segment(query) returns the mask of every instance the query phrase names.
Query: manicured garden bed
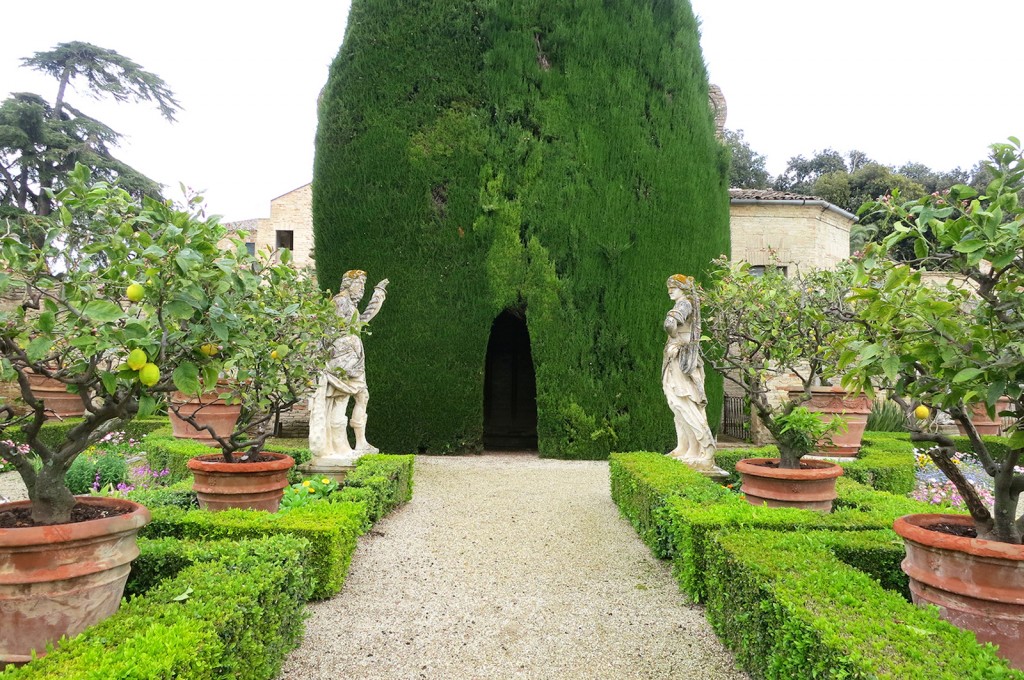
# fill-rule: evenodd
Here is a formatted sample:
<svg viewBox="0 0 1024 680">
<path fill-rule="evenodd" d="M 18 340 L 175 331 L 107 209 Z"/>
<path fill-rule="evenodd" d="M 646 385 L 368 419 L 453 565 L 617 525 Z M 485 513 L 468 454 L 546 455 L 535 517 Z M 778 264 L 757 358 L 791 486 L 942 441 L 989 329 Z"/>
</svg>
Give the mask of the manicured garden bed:
<svg viewBox="0 0 1024 680">
<path fill-rule="evenodd" d="M 849 477 L 839 478 L 836 511 L 830 514 L 752 506 L 739 494 L 709 480 L 678 462 L 655 453 L 622 453 L 611 456 L 612 498 L 658 557 L 671 559 L 682 590 L 694 600 L 706 603 L 708 616 L 722 640 L 736 652 L 738 661 L 757 677 L 776 678 L 1024 678 L 1024 673 L 1010 670 L 991 648 L 979 645 L 972 636 L 940 620 L 934 611 L 915 607 L 909 601 L 906 577 L 899 567 L 904 554 L 902 542 L 890 528 L 896 516 L 935 510 L 932 505 L 868 487 Z M 908 441 L 886 437 L 867 439 L 883 450 L 860 461 L 860 472 L 884 486 L 902 478 L 905 465 L 913 479 L 913 453 Z M 729 470 L 739 458 L 770 454 L 770 450 L 729 452 L 717 460 Z"/>
</svg>

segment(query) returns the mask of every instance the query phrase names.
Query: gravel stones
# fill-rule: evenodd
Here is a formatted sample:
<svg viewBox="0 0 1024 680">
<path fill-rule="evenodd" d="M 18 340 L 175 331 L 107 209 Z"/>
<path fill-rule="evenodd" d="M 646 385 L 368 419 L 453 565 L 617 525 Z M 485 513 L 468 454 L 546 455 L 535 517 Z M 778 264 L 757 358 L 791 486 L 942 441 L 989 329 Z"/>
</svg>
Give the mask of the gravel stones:
<svg viewBox="0 0 1024 680">
<path fill-rule="evenodd" d="M 530 454 L 490 454 L 466 457 L 416 457 L 414 500 L 377 524 L 359 543 L 343 592 L 331 600 L 310 605 L 304 641 L 287 659 L 281 677 L 289 679 L 334 677 L 397 678 L 746 678 L 714 635 L 699 606 L 689 605 L 672 578 L 669 565 L 654 558 L 610 500 L 607 462 L 546 460 Z"/>
</svg>

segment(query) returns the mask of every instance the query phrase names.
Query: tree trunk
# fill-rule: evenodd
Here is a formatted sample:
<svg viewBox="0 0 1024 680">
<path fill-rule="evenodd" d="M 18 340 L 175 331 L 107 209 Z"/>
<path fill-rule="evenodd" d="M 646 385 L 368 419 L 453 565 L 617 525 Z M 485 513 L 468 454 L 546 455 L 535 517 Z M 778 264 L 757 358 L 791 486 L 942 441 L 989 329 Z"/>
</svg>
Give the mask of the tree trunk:
<svg viewBox="0 0 1024 680">
<path fill-rule="evenodd" d="M 69 522 L 71 511 L 77 501 L 65 485 L 65 472 L 62 466 L 47 461 L 37 473 L 35 483 L 29 491 L 29 495 L 32 502 L 32 519 L 36 522 L 42 524 L 60 524 Z"/>
</svg>

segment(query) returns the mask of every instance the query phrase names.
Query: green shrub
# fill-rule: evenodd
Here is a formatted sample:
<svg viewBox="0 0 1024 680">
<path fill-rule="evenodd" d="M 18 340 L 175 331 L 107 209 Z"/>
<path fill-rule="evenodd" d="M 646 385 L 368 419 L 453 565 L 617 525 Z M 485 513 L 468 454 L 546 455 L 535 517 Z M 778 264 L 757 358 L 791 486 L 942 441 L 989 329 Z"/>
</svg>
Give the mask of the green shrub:
<svg viewBox="0 0 1024 680">
<path fill-rule="evenodd" d="M 311 461 L 312 455 L 308 446 L 308 440 L 304 439 L 274 438 L 269 438 L 264 445 L 263 450 L 273 452 L 287 454 L 295 460 L 296 466 L 303 465 Z"/>
<path fill-rule="evenodd" d="M 312 597 L 319 600 L 340 592 L 358 538 L 369 526 L 366 507 L 361 503 L 334 503 L 317 503 L 285 513 L 270 513 L 258 511 L 232 510 L 213 513 L 201 510 L 184 511 L 178 508 L 166 507 L 152 509 L 153 521 L 142 530 L 141 535 L 148 538 L 170 537 L 187 540 L 242 539 L 284 534 L 304 539 L 309 543 L 303 555 L 304 563 L 314 583 Z"/>
<path fill-rule="evenodd" d="M 453 452 L 482 446 L 485 358 L 493 322 L 505 311 L 525 312 L 536 374 L 537 428 L 542 456 L 605 459 L 611 450 L 667 449 L 673 439 L 672 417 L 657 379 L 664 340 L 656 327 L 671 305 L 664 286 L 667 276 L 681 271 L 703 280 L 712 258 L 728 252 L 728 151 L 716 141 L 696 23 L 689 2 L 469 2 L 441 0 L 425 3 L 358 0 L 321 99 L 313 187 L 313 209 L 318 280 L 334 288 L 345 270 L 356 267 L 369 271 L 370 283 L 387 276 L 413 294 L 394 294 L 376 319 L 366 358 L 376 401 L 370 423 L 377 445 L 392 451 Z M 721 379 L 708 372 L 709 412 L 715 420 L 721 404 Z"/>
<path fill-rule="evenodd" d="M 187 510 L 199 508 L 196 494 L 190 489 L 163 487 L 131 491 L 126 495 L 129 499 L 151 508 L 164 507 L 175 507 Z"/>
<path fill-rule="evenodd" d="M 123 455 L 115 452 L 98 452 L 88 450 L 75 458 L 65 477 L 69 490 L 76 495 L 87 494 L 95 488 L 104 489 L 109 485 L 115 487 L 119 484 L 127 481 L 129 472 L 128 465 Z"/>
<path fill-rule="evenodd" d="M 906 418 L 900 406 L 894 402 L 888 399 L 884 401 L 874 401 L 867 419 L 866 430 L 872 432 L 906 432 Z"/>
<path fill-rule="evenodd" d="M 170 473 L 166 479 L 166 484 L 173 484 L 187 478 L 191 477 L 191 472 L 186 465 L 191 458 L 198 456 L 219 453 L 219 448 L 214 448 L 190 439 L 179 439 L 172 436 L 161 436 L 157 434 L 151 434 L 144 439 L 143 448 L 146 453 L 146 460 L 149 467 L 155 470 L 167 469 Z"/>
<path fill-rule="evenodd" d="M 286 653 L 295 647 L 302 634 L 303 606 L 309 595 L 311 582 L 305 568 L 308 545 L 300 539 L 284 535 L 264 539 L 217 545 L 215 558 L 183 568 L 172 578 L 166 579 L 144 594 L 125 603 L 115 615 L 60 646 L 45 657 L 4 675 L 15 680 L 52 678 L 83 679 L 129 678 L 136 680 L 183 678 L 230 678 L 268 680 L 277 676 Z M 164 554 L 172 554 L 174 549 L 164 548 Z"/>
<path fill-rule="evenodd" d="M 661 454 L 639 452 L 635 453 L 613 453 L 610 460 L 611 495 L 617 506 L 657 557 L 666 558 L 671 556 L 671 541 L 664 512 L 667 499 L 685 487 L 695 500 L 699 497 L 709 502 L 719 502 L 735 494 L 720 486 L 711 482 L 678 461 Z"/>
<path fill-rule="evenodd" d="M 829 547 L 835 541 L 851 537 L 845 532 L 780 532 L 742 528 L 717 534 L 707 543 L 706 580 L 708 585 L 707 616 L 720 638 L 736 653 L 737 662 L 756 677 L 786 680 L 821 678 L 849 678 L 909 680 L 1024 678 L 1024 673 L 1010 670 L 989 646 L 978 645 L 972 633 L 962 631 L 941 620 L 933 608 L 917 608 L 900 596 L 881 587 L 870 575 L 839 560 Z M 884 553 L 892 541 L 890 532 L 858 532 L 854 536 L 867 555 L 872 549 Z"/>
<path fill-rule="evenodd" d="M 412 498 L 414 455 L 401 456 L 378 454 L 370 454 L 359 457 L 355 469 L 348 473 L 344 481 L 344 489 L 364 488 L 372 491 L 372 497 L 366 497 L 368 515 L 371 522 L 375 522 L 398 506 Z"/>
</svg>

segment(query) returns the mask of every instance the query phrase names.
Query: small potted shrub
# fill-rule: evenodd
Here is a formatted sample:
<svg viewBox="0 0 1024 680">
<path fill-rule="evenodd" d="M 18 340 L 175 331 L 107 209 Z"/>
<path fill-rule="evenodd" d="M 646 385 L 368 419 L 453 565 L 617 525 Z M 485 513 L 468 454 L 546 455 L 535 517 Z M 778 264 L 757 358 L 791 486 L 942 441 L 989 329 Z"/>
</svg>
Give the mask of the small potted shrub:
<svg viewBox="0 0 1024 680">
<path fill-rule="evenodd" d="M 290 265 L 290 253 L 285 250 L 275 253 L 264 253 L 239 271 L 230 290 L 223 293 L 230 302 L 232 321 L 220 327 L 197 315 L 192 321 L 190 342 L 196 350 L 191 358 L 181 363 L 171 378 L 176 388 L 186 395 L 218 394 L 217 401 L 240 406 L 238 418 L 229 433 L 201 419 L 202 407 L 171 399 L 168 410 L 197 431 L 208 433 L 210 441 L 221 449 L 221 453 L 195 457 L 187 463 L 195 478 L 194 488 L 202 508 L 210 510 L 241 508 L 275 511 L 280 503 L 294 459 L 284 454 L 262 451 L 281 413 L 307 397 L 333 340 L 344 331 L 344 323 L 336 314 L 330 297 L 319 288 L 311 274 Z M 219 342 L 215 352 L 208 349 L 210 340 L 202 337 L 207 332 Z M 238 241 L 239 257 L 244 251 L 244 244 Z"/>
<path fill-rule="evenodd" d="M 1018 519 L 1018 499 L 1024 488 L 1024 474 L 1019 466 L 1024 455 L 1024 228 L 1024 211 L 1019 198 L 1024 188 L 1024 159 L 1018 139 L 994 145 L 988 166 L 992 179 L 983 194 L 963 185 L 904 204 L 896 193 L 861 208 L 886 220 L 894 227 L 881 243 L 871 244 L 856 264 L 858 273 L 854 289 L 858 335 L 841 356 L 846 386 L 871 392 L 878 383 L 890 389 L 910 412 L 909 399 L 950 413 L 967 434 L 974 453 L 994 483 L 994 507 L 988 507 L 954 461 L 955 442 L 943 434 L 925 431 L 916 419 L 909 419 L 912 441 L 932 446 L 927 453 L 964 498 L 970 515 L 923 514 L 900 518 L 893 527 L 904 539 L 908 556 L 903 563 L 915 602 L 936 604 L 945 618 L 976 633 L 980 641 L 996 643 L 1014 668 L 1024 669 L 1024 519 Z M 991 419 L 1001 415 L 1011 420 L 1006 441 L 982 438 L 972 420 L 972 411 L 980 405 Z M 935 270 L 945 274 L 945 284 L 929 285 L 923 281 Z M 910 251 L 914 256 L 895 259 L 895 253 Z"/>
<path fill-rule="evenodd" d="M 0 505 L 0 616 L 4 632 L 0 637 L 0 663 L 28 661 L 33 650 L 42 654 L 47 643 L 77 632 L 116 611 L 132 559 L 138 554 L 134 535 L 150 518 L 145 507 L 124 499 L 73 496 L 66 483 L 66 474 L 80 454 L 135 416 L 152 413 L 186 358 L 182 341 L 189 333 L 187 322 L 199 308 L 209 312 L 217 304 L 203 291 L 230 288 L 234 260 L 222 256 L 217 243 L 227 232 L 213 219 L 205 219 L 190 207 L 179 208 L 149 198 L 140 204 L 124 191 L 101 182 L 92 184 L 89 171 L 80 165 L 69 175 L 68 186 L 54 196 L 55 208 L 45 233 L 37 240 L 24 239 L 8 224 L 0 223 L 0 295 L 19 295 L 22 303 L 0 309 L 0 369 L 3 379 L 17 382 L 21 399 L 0 405 L 0 456 L 18 470 L 31 500 Z M 34 376 L 42 376 L 71 390 L 82 408 L 82 419 L 68 423 L 61 441 L 43 435 L 47 407 L 33 388 Z"/>
<path fill-rule="evenodd" d="M 844 337 L 846 325 L 840 318 L 845 311 L 846 284 L 842 273 L 821 271 L 790 278 L 778 268 L 770 267 L 760 277 L 752 273 L 748 262 L 732 263 L 724 259 L 717 260 L 710 287 L 705 296 L 704 332 L 712 347 L 705 359 L 729 381 L 743 389 L 752 408 L 778 445 L 779 459 L 745 459 L 736 466 L 743 480 L 743 489 L 750 503 L 829 510 L 835 495 L 835 479 L 842 474 L 841 466 L 825 461 L 803 461 L 803 457 L 828 441 L 832 433 L 843 431 L 843 425 L 809 412 L 802 404 L 810 401 L 819 382 L 835 375 L 833 358 Z M 774 386 L 785 377 L 798 381 L 802 389 L 789 391 L 785 399 Z"/>
</svg>

